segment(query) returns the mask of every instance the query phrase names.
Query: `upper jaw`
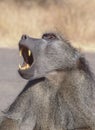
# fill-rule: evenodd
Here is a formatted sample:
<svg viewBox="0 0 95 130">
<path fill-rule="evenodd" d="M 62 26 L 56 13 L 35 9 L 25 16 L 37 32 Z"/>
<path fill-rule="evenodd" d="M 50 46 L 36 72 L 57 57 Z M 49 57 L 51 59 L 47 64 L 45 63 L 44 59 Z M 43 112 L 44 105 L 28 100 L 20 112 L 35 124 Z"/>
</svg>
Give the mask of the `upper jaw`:
<svg viewBox="0 0 95 130">
<path fill-rule="evenodd" d="M 23 57 L 23 63 L 21 66 L 19 63 L 19 69 L 20 71 L 24 71 L 30 69 L 31 68 L 34 61 L 34 58 L 33 53 L 26 45 L 19 43 L 19 53 L 20 57 Z"/>
</svg>

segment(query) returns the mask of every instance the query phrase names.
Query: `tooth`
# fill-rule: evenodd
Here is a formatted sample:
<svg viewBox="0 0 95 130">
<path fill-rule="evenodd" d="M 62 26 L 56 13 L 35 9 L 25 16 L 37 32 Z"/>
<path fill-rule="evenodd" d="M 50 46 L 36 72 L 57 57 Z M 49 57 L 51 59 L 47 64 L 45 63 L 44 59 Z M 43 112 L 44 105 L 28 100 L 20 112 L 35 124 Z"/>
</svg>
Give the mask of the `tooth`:
<svg viewBox="0 0 95 130">
<path fill-rule="evenodd" d="M 19 54 L 20 52 L 20 56 L 22 56 L 22 50 L 20 50 Z"/>
<path fill-rule="evenodd" d="M 31 55 L 31 51 L 29 49 L 28 51 L 28 55 L 30 56 Z"/>
<path fill-rule="evenodd" d="M 19 69 L 21 69 L 21 65 L 19 63 Z"/>
<path fill-rule="evenodd" d="M 30 67 L 28 63 L 26 67 L 28 69 Z"/>
<path fill-rule="evenodd" d="M 28 69 L 29 68 L 30 68 L 29 64 L 25 65 L 27 66 L 21 67 L 20 63 L 19 65 L 19 69 L 24 70 Z"/>
<path fill-rule="evenodd" d="M 26 65 L 25 67 L 21 67 L 21 70 L 25 70 L 26 69 Z"/>
</svg>

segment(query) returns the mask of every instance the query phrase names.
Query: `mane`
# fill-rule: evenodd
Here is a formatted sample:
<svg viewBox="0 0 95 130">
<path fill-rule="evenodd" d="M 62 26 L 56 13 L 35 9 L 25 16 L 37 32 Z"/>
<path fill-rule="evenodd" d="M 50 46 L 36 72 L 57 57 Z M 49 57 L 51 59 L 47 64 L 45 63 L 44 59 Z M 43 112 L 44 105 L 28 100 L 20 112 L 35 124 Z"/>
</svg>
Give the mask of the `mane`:
<svg viewBox="0 0 95 130">
<path fill-rule="evenodd" d="M 95 80 L 95 76 L 94 76 L 93 72 L 92 72 L 88 62 L 84 56 L 82 56 L 84 55 L 80 53 L 82 52 L 79 52 L 80 54 L 78 62 L 78 69 L 81 70 L 82 70 L 94 80 Z M 78 50 L 76 48 L 72 47 L 72 46 L 69 40 L 66 39 L 62 36 L 60 36 L 62 40 L 68 44 L 73 50 L 78 52 Z"/>
<path fill-rule="evenodd" d="M 68 39 L 64 37 L 65 36 L 61 34 L 63 33 L 57 32 L 51 32 L 51 35 L 53 33 L 54 34 L 61 40 L 67 44 L 68 44 L 69 47 L 73 49 L 74 53 L 75 52 L 79 52 L 78 60 L 78 69 L 81 70 L 82 70 L 93 79 L 95 80 L 94 75 L 91 70 L 88 62 L 85 58 L 80 52 L 81 51 L 79 51 L 75 48 L 73 47 L 71 43 Z M 46 32 L 47 35 L 49 32 Z M 78 54 L 78 53 L 77 53 L 77 54 Z"/>
<path fill-rule="evenodd" d="M 80 51 L 79 54 L 80 52 L 78 63 L 78 69 L 81 70 L 82 70 L 94 80 L 95 80 L 94 75 L 92 72 L 88 62 L 83 55 L 83 53 L 82 55 Z M 61 35 L 62 40 L 68 44 L 75 52 L 77 51 L 78 53 L 78 50 L 76 48 L 72 47 L 72 46 L 69 40 L 66 39 L 62 36 Z"/>
</svg>

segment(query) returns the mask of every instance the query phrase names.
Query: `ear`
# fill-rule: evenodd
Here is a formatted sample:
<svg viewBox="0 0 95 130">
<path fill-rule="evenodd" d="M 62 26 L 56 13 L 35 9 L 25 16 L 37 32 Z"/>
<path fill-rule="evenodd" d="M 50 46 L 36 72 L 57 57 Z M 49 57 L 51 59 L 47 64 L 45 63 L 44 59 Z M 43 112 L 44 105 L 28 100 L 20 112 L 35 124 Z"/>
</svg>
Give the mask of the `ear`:
<svg viewBox="0 0 95 130">
<path fill-rule="evenodd" d="M 80 56 L 77 62 L 77 67 L 78 69 L 83 71 L 91 76 L 92 76 L 92 71 L 91 73 L 90 68 L 87 61 L 86 60 L 84 56 Z"/>
<path fill-rule="evenodd" d="M 82 56 L 80 52 L 80 50 L 75 50 L 75 57 L 76 61 Z"/>
</svg>

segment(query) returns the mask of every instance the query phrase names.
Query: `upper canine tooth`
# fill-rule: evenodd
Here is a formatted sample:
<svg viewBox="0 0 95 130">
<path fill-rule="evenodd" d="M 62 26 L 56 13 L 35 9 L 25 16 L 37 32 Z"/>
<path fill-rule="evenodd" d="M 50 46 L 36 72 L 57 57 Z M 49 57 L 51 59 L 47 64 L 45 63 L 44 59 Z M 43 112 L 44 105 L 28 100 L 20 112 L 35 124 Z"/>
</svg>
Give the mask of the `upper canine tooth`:
<svg viewBox="0 0 95 130">
<path fill-rule="evenodd" d="M 28 51 L 28 55 L 30 56 L 31 55 L 31 51 L 29 49 Z"/>
<path fill-rule="evenodd" d="M 20 55 L 21 57 L 22 55 L 22 51 L 21 49 L 19 53 Z"/>
</svg>

